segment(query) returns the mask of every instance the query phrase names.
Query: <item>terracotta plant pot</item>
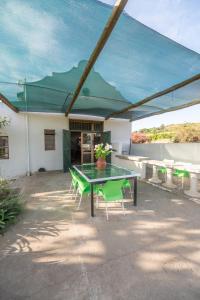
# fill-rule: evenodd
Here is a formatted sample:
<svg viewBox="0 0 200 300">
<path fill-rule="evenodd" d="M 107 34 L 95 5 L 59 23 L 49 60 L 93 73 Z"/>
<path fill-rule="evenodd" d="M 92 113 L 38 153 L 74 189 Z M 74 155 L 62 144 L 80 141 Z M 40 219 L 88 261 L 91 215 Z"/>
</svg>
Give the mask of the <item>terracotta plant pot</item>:
<svg viewBox="0 0 200 300">
<path fill-rule="evenodd" d="M 96 163 L 97 168 L 102 170 L 103 169 L 107 168 L 106 167 L 106 160 L 103 158 L 98 158 L 97 162 Z"/>
</svg>

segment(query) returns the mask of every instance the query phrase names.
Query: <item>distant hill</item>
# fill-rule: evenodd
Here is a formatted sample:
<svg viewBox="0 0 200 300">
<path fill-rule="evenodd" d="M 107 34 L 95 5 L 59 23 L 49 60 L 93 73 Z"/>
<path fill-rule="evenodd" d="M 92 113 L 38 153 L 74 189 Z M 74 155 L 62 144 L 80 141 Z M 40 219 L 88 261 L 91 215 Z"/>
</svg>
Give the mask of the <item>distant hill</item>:
<svg viewBox="0 0 200 300">
<path fill-rule="evenodd" d="M 183 123 L 185 124 L 181 124 L 161 125 L 160 127 L 146 128 L 142 129 L 138 131 L 132 132 L 132 143 L 147 143 L 166 142 L 181 143 L 185 143 L 200 142 L 200 123 Z"/>
</svg>

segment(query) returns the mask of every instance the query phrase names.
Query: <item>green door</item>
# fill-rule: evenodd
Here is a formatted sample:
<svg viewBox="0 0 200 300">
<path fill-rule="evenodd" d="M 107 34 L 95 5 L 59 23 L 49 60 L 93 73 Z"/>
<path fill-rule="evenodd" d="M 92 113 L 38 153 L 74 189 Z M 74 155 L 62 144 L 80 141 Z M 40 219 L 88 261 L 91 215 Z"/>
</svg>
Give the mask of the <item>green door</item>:
<svg viewBox="0 0 200 300">
<path fill-rule="evenodd" d="M 71 165 L 71 134 L 69 130 L 63 130 L 63 171 L 66 172 L 67 172 L 69 168 Z"/>
<path fill-rule="evenodd" d="M 102 141 L 105 145 L 106 143 L 111 144 L 111 131 L 106 131 L 104 132 L 103 133 L 102 137 Z M 107 156 L 106 161 L 109 163 L 111 163 L 111 154 Z"/>
</svg>

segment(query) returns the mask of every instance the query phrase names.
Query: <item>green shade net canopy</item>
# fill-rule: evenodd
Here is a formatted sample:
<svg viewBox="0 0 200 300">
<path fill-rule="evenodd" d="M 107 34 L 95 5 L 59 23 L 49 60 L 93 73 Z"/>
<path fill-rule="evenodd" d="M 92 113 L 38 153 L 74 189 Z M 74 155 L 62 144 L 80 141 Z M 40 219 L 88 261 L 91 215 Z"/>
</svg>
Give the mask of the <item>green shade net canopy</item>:
<svg viewBox="0 0 200 300">
<path fill-rule="evenodd" d="M 112 11 L 112 7 L 96 0 L 36 0 L 32 2 L 21 0 L 16 1 L 4 0 L 0 3 L 2 13 L 0 21 L 0 44 L 1 48 L 0 73 L 0 92 L 16 107 L 21 111 L 38 112 L 65 113 L 68 109 L 77 86 L 92 52 L 101 34 Z M 108 118 L 113 117 L 135 120 L 199 103 L 200 79 L 200 55 L 165 37 L 142 24 L 125 13 L 123 13 L 85 82 L 77 99 L 69 113 L 97 116 Z M 180 84 L 190 79 L 186 84 Z M 23 11 L 23 18 L 20 16 Z"/>
<path fill-rule="evenodd" d="M 16 95 L 20 101 L 17 101 L 17 107 L 21 110 L 26 110 L 28 105 L 28 110 L 36 112 L 42 111 L 49 112 L 65 112 L 72 98 L 73 92 L 75 89 L 78 81 L 86 65 L 87 61 L 81 61 L 77 67 L 73 67 L 70 71 L 61 73 L 53 73 L 52 76 L 48 76 L 37 82 L 27 82 L 25 86 L 25 92 L 20 92 Z M 109 84 L 102 78 L 100 74 L 92 70 L 87 82 L 87 86 L 82 89 L 80 94 L 72 109 L 72 113 L 84 114 L 100 116 L 105 116 L 113 111 L 113 107 L 117 106 L 120 110 L 131 104 L 113 86 Z M 27 106 L 26 104 L 26 98 L 27 100 Z"/>
</svg>

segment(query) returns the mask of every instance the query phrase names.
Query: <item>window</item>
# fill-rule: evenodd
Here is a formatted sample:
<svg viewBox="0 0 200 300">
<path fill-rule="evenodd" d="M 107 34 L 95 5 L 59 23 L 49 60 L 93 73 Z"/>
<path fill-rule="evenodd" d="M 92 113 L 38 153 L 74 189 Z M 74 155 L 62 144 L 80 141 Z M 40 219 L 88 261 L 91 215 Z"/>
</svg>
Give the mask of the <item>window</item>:
<svg viewBox="0 0 200 300">
<path fill-rule="evenodd" d="M 55 150 L 55 130 L 46 129 L 44 130 L 45 142 L 45 151 L 51 150 Z"/>
<path fill-rule="evenodd" d="M 103 132 L 103 122 L 94 122 L 93 125 L 94 128 L 92 129 L 96 132 Z"/>
<path fill-rule="evenodd" d="M 9 151 L 8 140 L 8 136 L 0 136 L 0 159 L 8 159 L 9 157 Z"/>
<path fill-rule="evenodd" d="M 103 122 L 99 121 L 80 120 L 79 120 L 69 120 L 69 127 L 70 131 L 78 131 L 95 132 L 103 132 Z"/>
</svg>

